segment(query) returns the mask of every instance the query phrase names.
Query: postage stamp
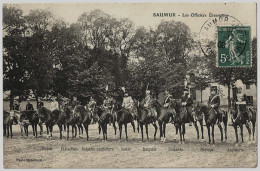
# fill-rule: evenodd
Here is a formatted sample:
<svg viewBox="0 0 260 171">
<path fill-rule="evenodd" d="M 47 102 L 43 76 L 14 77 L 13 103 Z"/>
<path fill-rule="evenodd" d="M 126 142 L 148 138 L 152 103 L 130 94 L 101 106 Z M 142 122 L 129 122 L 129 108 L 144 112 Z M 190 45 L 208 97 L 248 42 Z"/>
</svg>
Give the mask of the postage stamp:
<svg viewBox="0 0 260 171">
<path fill-rule="evenodd" d="M 217 33 L 218 38 L 217 43 L 217 66 L 220 67 L 250 67 L 252 62 L 251 58 L 250 35 L 250 30 L 251 30 L 249 26 L 218 26 Z"/>
</svg>

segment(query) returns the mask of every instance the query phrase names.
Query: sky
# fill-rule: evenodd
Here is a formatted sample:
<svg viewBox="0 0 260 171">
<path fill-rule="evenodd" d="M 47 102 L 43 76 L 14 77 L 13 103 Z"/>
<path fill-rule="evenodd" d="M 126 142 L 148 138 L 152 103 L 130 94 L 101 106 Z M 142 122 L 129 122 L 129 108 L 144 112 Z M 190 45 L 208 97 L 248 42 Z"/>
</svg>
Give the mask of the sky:
<svg viewBox="0 0 260 171">
<path fill-rule="evenodd" d="M 181 21 L 188 25 L 193 33 L 199 33 L 201 28 L 204 23 L 208 20 L 213 19 L 213 17 L 209 17 L 209 13 L 216 14 L 226 14 L 235 18 L 241 24 L 245 26 L 251 26 L 251 37 L 256 37 L 256 3 L 205 3 L 201 4 L 195 3 L 131 3 L 47 3 L 45 4 L 19 4 L 25 15 L 29 13 L 30 10 L 35 9 L 48 9 L 58 18 L 60 18 L 69 23 L 76 22 L 78 18 L 81 14 L 85 12 L 89 12 L 95 9 L 99 9 L 118 19 L 123 18 L 128 18 L 134 22 L 136 27 L 143 26 L 147 28 L 151 27 L 155 29 L 162 19 L 166 20 L 170 20 Z M 152 13 L 175 13 L 177 17 L 154 17 Z M 206 14 L 206 17 L 191 17 L 191 13 Z M 183 14 L 188 14 L 190 17 L 182 17 Z"/>
</svg>

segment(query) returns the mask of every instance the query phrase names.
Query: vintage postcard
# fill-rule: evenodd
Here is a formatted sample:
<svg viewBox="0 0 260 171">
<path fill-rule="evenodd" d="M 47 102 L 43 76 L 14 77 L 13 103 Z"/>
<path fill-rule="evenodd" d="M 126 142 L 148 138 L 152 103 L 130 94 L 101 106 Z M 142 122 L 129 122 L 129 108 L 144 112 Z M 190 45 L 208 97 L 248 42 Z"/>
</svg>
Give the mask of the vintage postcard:
<svg viewBox="0 0 260 171">
<path fill-rule="evenodd" d="M 3 167 L 16 169 L 29 168 L 256 168 L 258 159 L 257 136 L 257 21 L 256 3 L 117 3 L 51 3 L 3 4 L 2 33 L 3 46 L 2 50 L 3 66 Z"/>
</svg>

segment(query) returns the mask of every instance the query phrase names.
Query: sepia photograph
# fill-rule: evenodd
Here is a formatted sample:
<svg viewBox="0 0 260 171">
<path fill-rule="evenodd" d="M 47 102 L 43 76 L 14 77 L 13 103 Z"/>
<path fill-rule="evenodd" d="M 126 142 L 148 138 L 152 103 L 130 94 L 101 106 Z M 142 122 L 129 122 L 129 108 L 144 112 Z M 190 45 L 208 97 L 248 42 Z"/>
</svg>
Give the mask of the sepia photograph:
<svg viewBox="0 0 260 171">
<path fill-rule="evenodd" d="M 89 3 L 71 3 L 2 3 L 2 55 L 3 101 L 2 105 L 3 169 L 38 169 L 51 168 L 55 169 L 114 168 L 256 168 L 258 164 L 257 79 L 257 3 L 251 3 L 140 3 Z"/>
</svg>

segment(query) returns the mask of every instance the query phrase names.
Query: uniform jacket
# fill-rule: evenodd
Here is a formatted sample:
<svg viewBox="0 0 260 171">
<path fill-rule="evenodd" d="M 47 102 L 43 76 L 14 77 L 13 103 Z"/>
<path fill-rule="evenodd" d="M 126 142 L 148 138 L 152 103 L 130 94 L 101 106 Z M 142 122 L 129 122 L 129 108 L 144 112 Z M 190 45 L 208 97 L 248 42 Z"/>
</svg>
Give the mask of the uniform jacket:
<svg viewBox="0 0 260 171">
<path fill-rule="evenodd" d="M 189 98 L 189 94 L 186 94 L 182 96 L 181 101 L 182 102 L 186 102 L 186 106 L 191 106 L 193 104 L 193 100 L 192 100 L 190 96 Z"/>
<path fill-rule="evenodd" d="M 59 110 L 59 105 L 57 101 L 52 101 L 50 104 L 50 109 L 51 111 L 58 110 Z"/>
<path fill-rule="evenodd" d="M 34 108 L 32 104 L 30 103 L 29 102 L 26 106 L 26 110 L 34 110 Z"/>
<path fill-rule="evenodd" d="M 133 106 L 134 101 L 133 100 L 131 96 L 127 96 L 129 97 L 124 97 L 123 101 L 122 106 L 123 107 L 127 109 L 131 109 Z"/>
<path fill-rule="evenodd" d="M 213 105 L 214 105 L 214 108 L 216 108 L 220 106 L 220 97 L 217 95 L 212 95 L 208 97 L 210 98 L 209 99 L 208 104 Z"/>
</svg>

